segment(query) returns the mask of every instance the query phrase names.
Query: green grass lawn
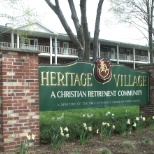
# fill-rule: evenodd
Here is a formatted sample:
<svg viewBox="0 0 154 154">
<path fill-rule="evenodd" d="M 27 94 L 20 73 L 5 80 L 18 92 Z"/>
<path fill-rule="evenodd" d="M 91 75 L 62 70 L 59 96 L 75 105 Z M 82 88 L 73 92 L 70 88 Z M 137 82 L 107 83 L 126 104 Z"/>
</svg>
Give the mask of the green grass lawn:
<svg viewBox="0 0 154 154">
<path fill-rule="evenodd" d="M 41 112 L 40 115 L 40 134 L 41 142 L 47 143 L 54 142 L 54 141 L 55 140 L 51 141 L 51 137 L 55 138 L 58 143 L 59 132 L 61 127 L 66 128 L 64 127 L 69 127 L 70 138 L 68 139 L 73 140 L 79 137 L 79 135 L 78 130 L 82 130 L 83 124 L 87 123 L 87 126 L 91 126 L 94 133 L 102 124 L 102 122 L 108 122 L 113 125 L 113 121 L 115 125 L 116 124 L 123 119 L 125 120 L 124 125 L 125 125 L 127 119 L 132 119 L 139 115 L 139 106 L 117 106 L 119 107 L 99 108 L 93 108 L 81 109 L 67 110 L 51 111 Z M 106 115 L 107 112 L 110 112 L 109 116 Z M 122 121 L 121 126 L 123 123 Z"/>
<path fill-rule="evenodd" d="M 40 113 L 40 123 L 43 124 L 47 125 L 52 123 L 52 119 L 59 117 L 63 114 L 64 114 L 65 120 L 69 121 L 69 123 L 79 121 L 81 120 L 82 121 L 84 113 L 85 114 L 93 114 L 93 118 L 98 119 L 102 119 L 102 120 L 106 118 L 106 115 L 105 115 L 108 111 L 115 115 L 116 119 L 117 118 L 123 117 L 126 111 L 126 110 L 131 112 L 134 116 L 138 116 L 139 114 L 139 106 L 118 106 L 118 107 L 100 108 L 94 108 L 80 109 L 68 110 L 50 111 L 45 111 Z"/>
</svg>

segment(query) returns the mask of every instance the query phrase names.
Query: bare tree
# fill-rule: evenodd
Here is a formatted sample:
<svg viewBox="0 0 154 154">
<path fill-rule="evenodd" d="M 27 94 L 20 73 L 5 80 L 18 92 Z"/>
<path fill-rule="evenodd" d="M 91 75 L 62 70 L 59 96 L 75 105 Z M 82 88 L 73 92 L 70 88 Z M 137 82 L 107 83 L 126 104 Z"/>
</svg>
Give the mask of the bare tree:
<svg viewBox="0 0 154 154">
<path fill-rule="evenodd" d="M 89 62 L 90 52 L 90 33 L 88 27 L 87 15 L 86 6 L 87 0 L 80 0 L 81 21 L 80 23 L 75 6 L 73 0 L 68 0 L 68 3 L 71 11 L 71 15 L 74 25 L 76 32 L 76 34 L 73 33 L 72 30 L 68 24 L 67 21 L 64 16 L 59 3 L 59 0 L 55 0 L 55 4 L 54 4 L 49 0 L 45 0 L 46 2 L 49 6 L 55 13 L 58 17 L 65 30 L 70 38 L 72 42 L 73 42 L 77 49 L 79 58 L 81 60 L 88 60 Z M 93 59 L 96 59 L 98 54 L 97 55 L 98 47 L 98 43 L 99 31 L 100 19 L 102 7 L 104 0 L 99 0 L 98 6 L 97 8 L 97 12 L 95 24 L 95 28 L 94 35 L 93 44 L 94 48 L 93 55 Z"/>
<path fill-rule="evenodd" d="M 153 32 L 152 33 L 153 27 L 153 6 L 154 0 L 110 0 L 111 2 L 111 6 L 110 10 L 113 11 L 117 19 L 120 23 L 127 23 L 135 27 L 143 34 L 144 38 L 146 38 L 148 42 L 150 54 L 150 62 L 153 63 L 153 42 L 152 38 Z"/>
</svg>

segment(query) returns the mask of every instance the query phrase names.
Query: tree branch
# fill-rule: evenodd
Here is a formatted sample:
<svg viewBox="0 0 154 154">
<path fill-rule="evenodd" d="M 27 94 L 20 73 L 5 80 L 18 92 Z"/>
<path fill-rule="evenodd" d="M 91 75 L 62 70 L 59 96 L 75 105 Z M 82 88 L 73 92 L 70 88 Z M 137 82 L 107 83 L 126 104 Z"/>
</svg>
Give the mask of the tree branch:
<svg viewBox="0 0 154 154">
<path fill-rule="evenodd" d="M 80 4 L 81 14 L 81 24 L 83 28 L 83 31 L 85 43 L 85 50 L 84 59 L 89 61 L 89 56 L 90 52 L 89 54 L 90 50 L 90 34 L 88 29 L 88 25 L 86 13 L 86 4 L 87 0 L 80 0 Z"/>
<path fill-rule="evenodd" d="M 73 0 L 68 0 L 70 8 L 72 15 L 71 16 L 74 23 L 77 35 L 77 36 L 83 47 L 84 49 L 85 47 L 85 43 L 83 35 L 83 31 L 82 27 L 79 23 L 79 19 L 78 19 L 76 11 Z"/>
<path fill-rule="evenodd" d="M 49 6 L 55 13 L 58 17 L 60 21 L 64 28 L 71 40 L 74 44 L 78 50 L 83 51 L 83 48 L 81 44 L 73 33 L 64 16 L 62 11 L 61 10 L 60 6 L 59 5 L 59 1 L 57 0 L 55 0 L 55 4 L 57 5 L 55 5 L 49 0 L 45 0 Z"/>
<path fill-rule="evenodd" d="M 102 9 L 102 5 L 104 1 L 105 0 L 100 0 L 98 4 L 96 17 L 95 26 L 94 36 L 93 45 L 93 59 L 96 59 L 98 56 L 97 57 L 98 53 L 97 55 L 98 47 L 98 40 L 100 29 L 100 20 Z"/>
</svg>

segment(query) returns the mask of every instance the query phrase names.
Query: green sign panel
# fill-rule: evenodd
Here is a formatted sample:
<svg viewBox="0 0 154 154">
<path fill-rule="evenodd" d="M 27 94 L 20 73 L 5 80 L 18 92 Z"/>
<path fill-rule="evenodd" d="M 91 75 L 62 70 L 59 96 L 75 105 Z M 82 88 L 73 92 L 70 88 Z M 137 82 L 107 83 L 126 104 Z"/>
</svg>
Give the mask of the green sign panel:
<svg viewBox="0 0 154 154">
<path fill-rule="evenodd" d="M 146 72 L 136 71 L 129 68 L 125 66 L 121 65 L 110 64 L 110 62 L 105 60 L 106 59 L 102 59 L 95 62 L 96 63 L 79 61 L 65 65 L 53 65 L 39 66 L 39 91 L 40 109 L 41 111 L 54 110 L 58 110 L 83 108 L 106 107 L 124 105 L 143 105 L 148 104 L 149 100 L 149 74 Z"/>
</svg>

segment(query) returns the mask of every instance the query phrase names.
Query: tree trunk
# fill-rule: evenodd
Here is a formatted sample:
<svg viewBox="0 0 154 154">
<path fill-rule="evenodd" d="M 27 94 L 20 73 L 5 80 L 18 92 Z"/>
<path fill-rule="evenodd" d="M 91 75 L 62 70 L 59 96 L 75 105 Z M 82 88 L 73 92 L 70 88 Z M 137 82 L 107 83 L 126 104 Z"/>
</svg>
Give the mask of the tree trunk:
<svg viewBox="0 0 154 154">
<path fill-rule="evenodd" d="M 152 34 L 153 26 L 153 4 L 154 0 L 152 0 L 151 6 L 150 7 L 150 3 L 151 2 L 147 1 L 147 7 L 148 21 L 148 29 L 149 41 L 149 45 L 150 59 L 150 63 L 153 63 L 153 37 L 152 39 L 153 32 Z"/>
<path fill-rule="evenodd" d="M 97 59 L 98 57 L 98 43 L 100 28 L 99 30 L 100 24 L 100 20 L 102 8 L 102 3 L 103 5 L 104 0 L 100 0 L 98 4 L 97 12 L 95 24 L 94 38 L 93 43 L 93 60 Z"/>
</svg>

